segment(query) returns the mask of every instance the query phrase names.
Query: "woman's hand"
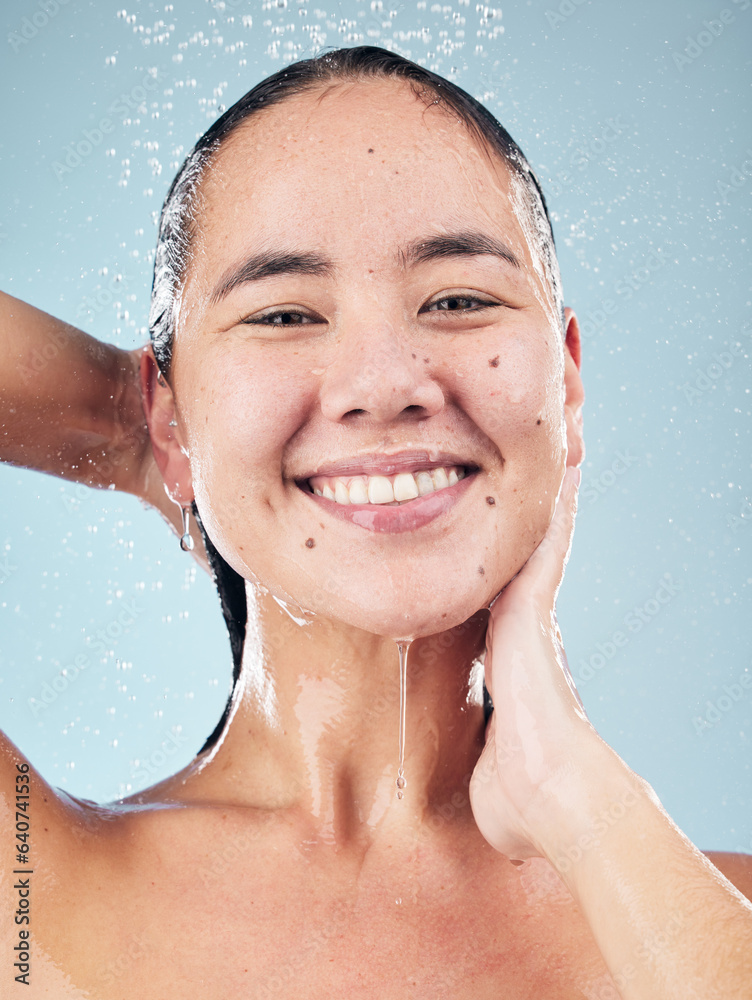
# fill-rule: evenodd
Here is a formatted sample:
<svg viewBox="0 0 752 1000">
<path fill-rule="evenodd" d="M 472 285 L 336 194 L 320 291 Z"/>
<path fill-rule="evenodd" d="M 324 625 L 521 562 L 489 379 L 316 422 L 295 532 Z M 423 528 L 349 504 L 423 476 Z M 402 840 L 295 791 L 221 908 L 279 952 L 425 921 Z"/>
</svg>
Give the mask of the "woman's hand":
<svg viewBox="0 0 752 1000">
<path fill-rule="evenodd" d="M 670 820 L 650 785 L 632 771 L 598 735 L 588 721 L 567 666 L 555 615 L 555 600 L 569 552 L 574 523 L 579 474 L 568 469 L 551 525 L 540 545 L 491 607 L 486 658 L 486 682 L 495 704 L 486 743 L 472 777 L 469 793 L 476 822 L 488 843 L 513 860 L 542 855 L 554 866 L 581 908 L 610 973 L 586 985 L 587 995 L 619 995 L 625 1000 L 681 1000 L 690 996 L 713 1000 L 747 1000 L 752 979 L 752 907 Z"/>
<path fill-rule="evenodd" d="M 565 475 L 552 522 L 544 538 L 515 578 L 510 582 L 491 607 L 485 660 L 486 682 L 495 707 L 489 723 L 485 748 L 476 766 L 470 786 L 472 807 L 479 829 L 493 847 L 512 858 L 523 859 L 542 854 L 539 825 L 546 825 L 548 801 L 557 798 L 561 778 L 588 757 L 590 750 L 604 746 L 587 717 L 568 668 L 555 615 L 555 602 L 570 549 L 576 511 L 579 470 L 569 467 Z"/>
</svg>

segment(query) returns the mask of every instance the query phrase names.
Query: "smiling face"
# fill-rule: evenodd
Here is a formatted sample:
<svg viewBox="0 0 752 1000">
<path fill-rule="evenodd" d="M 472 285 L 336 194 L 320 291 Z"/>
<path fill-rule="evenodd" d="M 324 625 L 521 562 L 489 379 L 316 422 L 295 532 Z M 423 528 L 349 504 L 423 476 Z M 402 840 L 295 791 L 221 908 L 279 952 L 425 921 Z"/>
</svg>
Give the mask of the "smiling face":
<svg viewBox="0 0 752 1000">
<path fill-rule="evenodd" d="M 567 417 L 571 462 L 578 461 L 581 388 L 535 248 L 528 245 L 529 219 L 519 207 L 519 181 L 469 135 L 466 127 L 435 106 L 426 108 L 402 82 L 378 79 L 300 94 L 248 120 L 225 141 L 202 182 L 197 234 L 180 306 L 171 376 L 179 428 L 156 449 L 166 483 L 183 504 L 195 497 L 209 536 L 226 560 L 244 577 L 261 583 L 277 596 L 330 618 L 391 638 L 427 635 L 460 623 L 491 600 L 527 560 L 550 523 L 567 456 Z M 576 342 L 576 321 L 571 321 L 568 343 Z"/>
</svg>

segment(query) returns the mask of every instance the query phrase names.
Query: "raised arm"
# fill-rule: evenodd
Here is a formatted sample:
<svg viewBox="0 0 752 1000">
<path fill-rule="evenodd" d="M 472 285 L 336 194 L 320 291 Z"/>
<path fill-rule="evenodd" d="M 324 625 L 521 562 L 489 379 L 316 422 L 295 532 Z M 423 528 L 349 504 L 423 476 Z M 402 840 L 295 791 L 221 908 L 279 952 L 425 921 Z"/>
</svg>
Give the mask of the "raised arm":
<svg viewBox="0 0 752 1000">
<path fill-rule="evenodd" d="M 139 360 L 144 348 L 127 352 L 99 340 L 7 294 L 0 292 L 0 460 L 100 488 L 112 488 L 135 495 L 159 510 L 177 532 L 181 530 L 180 510 L 166 495 L 162 478 L 154 460 L 139 389 Z M 202 564 L 206 564 L 197 529 L 191 532 L 198 543 L 194 553 Z"/>
</svg>

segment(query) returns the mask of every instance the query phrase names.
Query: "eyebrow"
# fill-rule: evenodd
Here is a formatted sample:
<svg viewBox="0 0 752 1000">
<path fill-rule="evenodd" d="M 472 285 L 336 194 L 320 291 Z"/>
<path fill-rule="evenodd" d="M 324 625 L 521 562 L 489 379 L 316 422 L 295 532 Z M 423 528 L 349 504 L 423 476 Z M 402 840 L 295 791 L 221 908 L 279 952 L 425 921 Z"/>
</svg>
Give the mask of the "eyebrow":
<svg viewBox="0 0 752 1000">
<path fill-rule="evenodd" d="M 404 266 L 411 266 L 440 258 L 485 255 L 496 256 L 518 270 L 522 267 L 520 260 L 506 244 L 486 234 L 476 231 L 467 231 L 445 234 L 441 234 L 413 241 L 405 250 L 398 252 Z"/>
<path fill-rule="evenodd" d="M 337 269 L 334 262 L 315 252 L 278 251 L 271 250 L 252 255 L 226 272 L 220 279 L 211 295 L 211 304 L 216 305 L 238 286 L 278 275 L 304 275 L 320 277 L 332 277 Z M 465 231 L 430 236 L 413 241 L 405 247 L 397 251 L 397 258 L 403 269 L 443 258 L 485 255 L 494 256 L 519 270 L 522 266 L 520 260 L 506 244 L 495 238 L 477 231 Z"/>
<path fill-rule="evenodd" d="M 267 251 L 248 257 L 238 266 L 231 269 L 224 274 L 212 292 L 211 302 L 214 306 L 238 286 L 266 278 L 283 274 L 293 274 L 331 277 L 335 269 L 334 264 L 317 253 L 307 252 Z"/>
</svg>

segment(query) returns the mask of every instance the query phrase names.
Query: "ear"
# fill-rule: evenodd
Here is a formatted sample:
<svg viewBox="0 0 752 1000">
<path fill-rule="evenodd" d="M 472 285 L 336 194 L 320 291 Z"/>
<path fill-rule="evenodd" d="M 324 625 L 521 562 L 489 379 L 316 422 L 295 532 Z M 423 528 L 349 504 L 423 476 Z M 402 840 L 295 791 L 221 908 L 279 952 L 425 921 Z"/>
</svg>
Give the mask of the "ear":
<svg viewBox="0 0 752 1000">
<path fill-rule="evenodd" d="M 194 498 L 190 464 L 184 439 L 184 432 L 180 425 L 172 389 L 161 374 L 150 344 L 142 353 L 140 368 L 140 379 L 143 404 L 149 430 L 153 455 L 163 478 L 167 494 L 173 502 L 182 506 L 190 505 Z M 174 421 L 176 426 L 170 424 Z"/>
<path fill-rule="evenodd" d="M 573 311 L 568 306 L 565 310 L 565 373 L 564 377 L 565 393 L 565 413 L 568 450 L 567 465 L 577 466 L 582 463 L 585 453 L 583 430 L 582 408 L 584 401 L 584 390 L 580 374 L 581 350 L 579 324 Z"/>
</svg>

